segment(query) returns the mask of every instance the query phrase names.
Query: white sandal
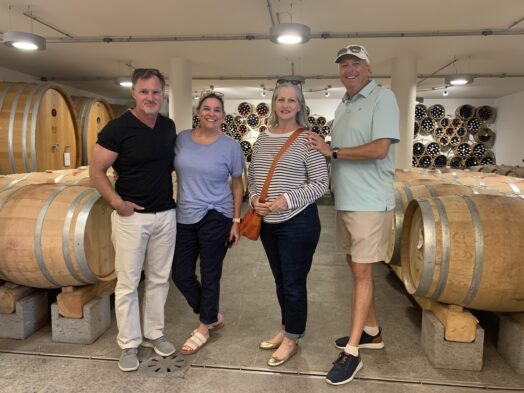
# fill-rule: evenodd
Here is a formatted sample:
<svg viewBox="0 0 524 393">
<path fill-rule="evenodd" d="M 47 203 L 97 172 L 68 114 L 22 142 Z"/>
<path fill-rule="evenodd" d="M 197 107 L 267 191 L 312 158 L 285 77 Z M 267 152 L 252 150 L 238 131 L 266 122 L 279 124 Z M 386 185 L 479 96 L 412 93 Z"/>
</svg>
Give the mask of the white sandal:
<svg viewBox="0 0 524 393">
<path fill-rule="evenodd" d="M 209 340 L 209 336 L 206 337 L 196 329 L 195 329 L 187 339 L 183 345 L 182 350 L 181 348 L 180 353 L 186 355 L 190 355 L 195 353 L 203 347 Z M 190 349 L 184 349 L 184 347 L 189 347 Z"/>
</svg>

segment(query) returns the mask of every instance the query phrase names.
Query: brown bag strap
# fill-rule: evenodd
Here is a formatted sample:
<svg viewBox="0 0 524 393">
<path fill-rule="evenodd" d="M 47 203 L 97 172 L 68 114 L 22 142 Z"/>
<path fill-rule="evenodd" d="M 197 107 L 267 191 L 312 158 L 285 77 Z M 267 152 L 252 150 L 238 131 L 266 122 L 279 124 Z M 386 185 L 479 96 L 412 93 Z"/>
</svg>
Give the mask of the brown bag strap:
<svg viewBox="0 0 524 393">
<path fill-rule="evenodd" d="M 260 202 L 265 202 L 267 196 L 267 192 L 277 164 L 279 160 L 288 148 L 296 139 L 304 128 L 299 128 L 293 132 L 281 148 L 275 157 L 269 171 L 262 189 L 259 199 Z"/>
</svg>

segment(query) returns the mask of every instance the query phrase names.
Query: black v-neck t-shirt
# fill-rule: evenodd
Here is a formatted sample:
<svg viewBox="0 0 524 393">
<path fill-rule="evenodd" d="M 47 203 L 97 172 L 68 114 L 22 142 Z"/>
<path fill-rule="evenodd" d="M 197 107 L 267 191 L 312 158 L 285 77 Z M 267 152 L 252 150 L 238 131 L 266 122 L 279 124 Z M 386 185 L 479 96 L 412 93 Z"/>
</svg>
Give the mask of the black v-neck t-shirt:
<svg viewBox="0 0 524 393">
<path fill-rule="evenodd" d="M 113 165 L 118 176 L 115 186 L 115 190 L 124 200 L 133 202 L 144 207 L 143 213 L 153 213 L 175 208 L 173 197 L 172 174 L 174 162 L 174 152 L 176 137 L 176 130 L 175 123 L 169 118 L 159 114 L 154 127 L 150 128 L 131 113 L 130 110 L 119 117 L 109 122 L 98 135 L 97 143 L 101 146 L 119 154 Z"/>
</svg>

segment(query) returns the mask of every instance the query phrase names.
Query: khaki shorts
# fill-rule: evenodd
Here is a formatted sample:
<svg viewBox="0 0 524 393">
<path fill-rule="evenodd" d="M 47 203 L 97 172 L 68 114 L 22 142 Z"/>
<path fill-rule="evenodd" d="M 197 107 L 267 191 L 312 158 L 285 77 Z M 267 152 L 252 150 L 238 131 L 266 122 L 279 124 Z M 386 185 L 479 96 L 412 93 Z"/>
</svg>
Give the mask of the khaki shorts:
<svg viewBox="0 0 524 393">
<path fill-rule="evenodd" d="M 337 247 L 345 252 L 352 257 L 352 261 L 358 263 L 372 263 L 385 260 L 388 247 L 388 240 L 393 221 L 394 211 L 377 212 L 345 211 L 336 211 L 336 239 Z"/>
</svg>

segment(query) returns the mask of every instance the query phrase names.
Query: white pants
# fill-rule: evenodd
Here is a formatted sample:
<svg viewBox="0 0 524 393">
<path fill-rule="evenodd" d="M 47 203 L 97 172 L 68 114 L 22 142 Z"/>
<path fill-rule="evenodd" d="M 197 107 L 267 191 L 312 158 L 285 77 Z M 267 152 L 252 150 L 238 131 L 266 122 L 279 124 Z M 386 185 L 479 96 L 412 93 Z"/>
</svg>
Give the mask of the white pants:
<svg viewBox="0 0 524 393">
<path fill-rule="evenodd" d="M 143 336 L 148 339 L 156 339 L 163 335 L 164 321 L 164 308 L 168 293 L 170 273 L 174 251 L 176 235 L 176 219 L 175 208 L 161 213 L 136 213 L 127 217 L 119 216 L 115 210 L 112 214 L 112 238 L 115 249 L 115 268 L 117 276 L 117 282 L 115 290 L 115 308 L 118 330 L 117 343 L 122 348 L 137 348 L 142 342 L 142 335 L 138 299 L 138 289 L 142 268 L 145 274 L 145 288 L 142 309 L 142 318 Z"/>
</svg>

